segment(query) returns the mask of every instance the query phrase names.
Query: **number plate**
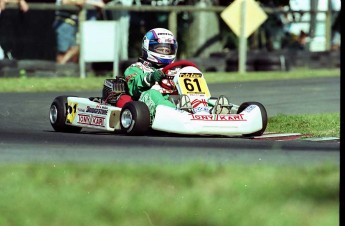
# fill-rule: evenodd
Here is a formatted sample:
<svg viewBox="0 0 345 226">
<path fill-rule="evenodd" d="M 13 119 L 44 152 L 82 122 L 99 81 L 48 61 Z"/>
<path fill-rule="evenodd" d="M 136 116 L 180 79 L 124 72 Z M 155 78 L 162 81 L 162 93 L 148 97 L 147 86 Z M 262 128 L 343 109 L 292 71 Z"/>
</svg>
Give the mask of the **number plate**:
<svg viewBox="0 0 345 226">
<path fill-rule="evenodd" d="M 207 86 L 207 84 L 202 74 L 198 73 L 181 73 L 179 76 L 178 81 L 181 91 L 181 93 L 186 95 L 193 94 L 200 94 L 208 96 L 210 96 L 209 90 Z"/>
</svg>

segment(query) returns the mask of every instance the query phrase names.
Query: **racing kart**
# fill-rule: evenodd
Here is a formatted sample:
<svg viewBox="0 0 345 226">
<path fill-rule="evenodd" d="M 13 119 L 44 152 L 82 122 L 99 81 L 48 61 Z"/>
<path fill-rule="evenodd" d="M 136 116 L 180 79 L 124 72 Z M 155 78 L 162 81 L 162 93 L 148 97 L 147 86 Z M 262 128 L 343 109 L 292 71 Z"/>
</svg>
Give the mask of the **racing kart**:
<svg viewBox="0 0 345 226">
<path fill-rule="evenodd" d="M 179 134 L 192 135 L 198 135 L 241 136 L 261 136 L 264 132 L 267 126 L 267 113 L 265 108 L 260 102 L 245 102 L 239 105 L 231 104 L 226 96 L 212 97 L 203 74 L 193 62 L 185 61 L 179 61 L 169 65 L 161 70 L 168 76 L 173 75 L 173 82 L 177 89 L 179 95 L 171 95 L 170 99 L 176 106 L 176 108 L 169 107 L 162 105 L 157 106 L 154 118 L 150 117 L 149 109 L 145 103 L 140 101 L 132 101 L 125 103 L 122 108 L 115 106 L 119 96 L 128 92 L 126 83 L 124 79 L 120 77 L 112 79 L 105 79 L 103 88 L 102 97 L 91 97 L 87 98 L 71 96 L 59 96 L 54 99 L 50 107 L 49 116 L 51 124 L 55 131 L 64 132 L 80 132 L 82 128 L 89 128 L 112 132 L 114 131 L 131 135 L 141 135 L 150 130 Z"/>
</svg>

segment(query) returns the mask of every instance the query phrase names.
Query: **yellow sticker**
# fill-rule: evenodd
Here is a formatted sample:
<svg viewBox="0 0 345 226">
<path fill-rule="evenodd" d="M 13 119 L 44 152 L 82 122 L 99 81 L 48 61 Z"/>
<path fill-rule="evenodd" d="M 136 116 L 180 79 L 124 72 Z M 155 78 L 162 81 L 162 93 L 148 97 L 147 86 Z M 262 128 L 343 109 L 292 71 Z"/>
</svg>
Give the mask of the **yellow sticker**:
<svg viewBox="0 0 345 226">
<path fill-rule="evenodd" d="M 69 102 L 68 101 L 68 105 L 66 110 L 67 110 L 66 122 L 68 123 L 72 123 L 74 119 L 76 116 L 77 105 L 78 105 L 77 103 Z"/>
<path fill-rule="evenodd" d="M 206 83 L 205 79 L 203 78 L 201 74 L 195 73 L 187 73 L 183 74 L 180 74 L 178 81 L 181 89 L 182 94 L 188 95 L 189 94 L 202 94 L 208 96 L 210 96 L 209 90 Z"/>
</svg>

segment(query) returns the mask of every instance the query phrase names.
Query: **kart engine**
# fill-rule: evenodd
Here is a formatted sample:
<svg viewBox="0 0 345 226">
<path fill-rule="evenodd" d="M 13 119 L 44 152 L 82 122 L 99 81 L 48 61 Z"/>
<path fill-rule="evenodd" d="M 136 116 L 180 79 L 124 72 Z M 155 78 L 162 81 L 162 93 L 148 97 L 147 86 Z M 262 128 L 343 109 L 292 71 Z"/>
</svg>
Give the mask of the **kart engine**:
<svg viewBox="0 0 345 226">
<path fill-rule="evenodd" d="M 127 93 L 127 87 L 126 82 L 124 78 L 117 77 L 113 79 L 105 79 L 102 94 L 102 99 L 105 103 L 109 103 L 110 104 L 115 105 L 121 95 Z"/>
</svg>

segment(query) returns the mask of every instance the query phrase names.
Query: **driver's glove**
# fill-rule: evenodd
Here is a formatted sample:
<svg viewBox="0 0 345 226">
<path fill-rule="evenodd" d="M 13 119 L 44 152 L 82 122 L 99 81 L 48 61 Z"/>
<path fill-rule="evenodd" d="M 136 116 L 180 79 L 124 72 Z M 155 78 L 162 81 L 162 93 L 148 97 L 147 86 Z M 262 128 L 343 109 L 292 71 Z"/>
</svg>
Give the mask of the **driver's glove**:
<svg viewBox="0 0 345 226">
<path fill-rule="evenodd" d="M 165 74 L 160 70 L 154 70 L 154 71 L 146 75 L 145 78 L 146 82 L 150 84 L 154 84 L 156 82 L 160 82 L 165 76 Z"/>
</svg>

